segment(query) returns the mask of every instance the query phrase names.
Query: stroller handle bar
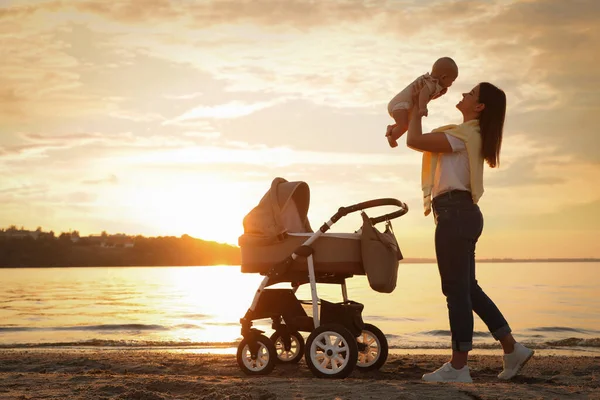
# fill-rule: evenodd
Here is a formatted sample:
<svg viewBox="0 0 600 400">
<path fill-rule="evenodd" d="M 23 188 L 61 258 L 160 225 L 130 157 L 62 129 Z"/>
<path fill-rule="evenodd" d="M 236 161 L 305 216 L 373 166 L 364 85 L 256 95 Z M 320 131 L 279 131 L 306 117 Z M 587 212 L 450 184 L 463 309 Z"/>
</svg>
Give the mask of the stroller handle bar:
<svg viewBox="0 0 600 400">
<path fill-rule="evenodd" d="M 396 206 L 400 208 L 400 210 L 370 219 L 373 225 L 384 221 L 388 221 L 402 216 L 408 212 L 408 207 L 405 203 L 393 198 L 381 198 L 359 203 L 345 207 L 340 207 L 336 214 L 331 217 L 331 222 L 334 223 L 346 215 L 357 211 L 361 211 L 365 209 L 383 206 Z"/>
</svg>

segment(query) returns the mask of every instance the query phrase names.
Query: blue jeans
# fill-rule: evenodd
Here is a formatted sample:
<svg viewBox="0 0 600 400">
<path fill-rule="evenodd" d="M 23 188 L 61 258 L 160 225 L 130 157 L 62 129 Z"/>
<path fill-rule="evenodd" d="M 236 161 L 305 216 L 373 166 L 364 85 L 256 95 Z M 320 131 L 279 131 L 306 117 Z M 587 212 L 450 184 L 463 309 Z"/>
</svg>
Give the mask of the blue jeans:
<svg viewBox="0 0 600 400">
<path fill-rule="evenodd" d="M 435 240 L 436 255 L 441 279 L 442 292 L 446 297 L 449 314 L 452 344 L 452 349 L 458 351 L 468 351 L 472 349 L 473 329 L 473 311 L 480 317 L 487 326 L 493 337 L 498 340 L 511 332 L 509 325 L 502 314 L 494 303 L 484 292 L 477 282 L 475 272 L 475 251 L 476 243 L 483 230 L 483 216 L 478 206 L 473 203 L 470 192 L 454 190 L 440 195 L 433 199 L 433 210 L 436 223 Z"/>
</svg>

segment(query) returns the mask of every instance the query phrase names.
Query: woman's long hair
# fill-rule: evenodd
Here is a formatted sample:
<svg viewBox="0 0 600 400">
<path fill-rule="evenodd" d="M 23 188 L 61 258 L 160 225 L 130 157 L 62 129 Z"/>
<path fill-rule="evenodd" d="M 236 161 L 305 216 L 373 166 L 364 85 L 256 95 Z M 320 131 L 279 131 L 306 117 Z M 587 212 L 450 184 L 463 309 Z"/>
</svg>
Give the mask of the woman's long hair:
<svg viewBox="0 0 600 400">
<path fill-rule="evenodd" d="M 479 118 L 482 141 L 482 153 L 485 160 L 491 168 L 499 166 L 500 160 L 500 153 L 506 109 L 506 95 L 502 90 L 490 83 L 486 82 L 479 83 L 479 103 L 483 103 L 485 106 L 481 113 Z"/>
</svg>

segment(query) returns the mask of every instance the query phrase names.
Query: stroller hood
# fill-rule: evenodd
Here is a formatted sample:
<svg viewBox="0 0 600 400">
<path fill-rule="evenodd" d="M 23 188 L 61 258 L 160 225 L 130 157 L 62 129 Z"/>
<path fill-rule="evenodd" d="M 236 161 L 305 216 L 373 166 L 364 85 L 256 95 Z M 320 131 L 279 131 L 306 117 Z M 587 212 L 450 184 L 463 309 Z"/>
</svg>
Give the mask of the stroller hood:
<svg viewBox="0 0 600 400">
<path fill-rule="evenodd" d="M 308 185 L 304 182 L 289 182 L 282 178 L 274 178 L 269 190 L 260 201 L 258 205 L 254 208 L 244 217 L 243 224 L 245 236 L 249 235 L 266 243 L 279 241 L 284 232 L 312 232 L 307 216 L 310 200 L 310 191 Z"/>
</svg>

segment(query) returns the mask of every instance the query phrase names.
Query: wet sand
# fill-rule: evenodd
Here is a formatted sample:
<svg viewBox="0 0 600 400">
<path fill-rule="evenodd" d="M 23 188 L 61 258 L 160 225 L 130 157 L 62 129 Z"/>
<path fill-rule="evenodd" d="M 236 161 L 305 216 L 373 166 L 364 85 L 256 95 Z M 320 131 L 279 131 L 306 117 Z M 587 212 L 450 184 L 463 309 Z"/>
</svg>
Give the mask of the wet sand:
<svg viewBox="0 0 600 400">
<path fill-rule="evenodd" d="M 453 384 L 425 383 L 420 380 L 422 374 L 434 370 L 449 358 L 443 355 L 393 354 L 379 371 L 363 373 L 355 370 L 348 378 L 341 380 L 318 379 L 311 374 L 303 360 L 295 365 L 278 365 L 270 375 L 263 377 L 248 377 L 241 372 L 233 354 L 200 354 L 165 350 L 45 349 L 2 349 L 0 353 L 0 399 L 117 399 L 121 400 L 204 399 L 360 399 L 481 399 L 600 399 L 600 357 L 535 356 L 516 378 L 509 382 L 501 381 L 496 378 L 501 369 L 500 355 L 474 355 L 469 359 L 474 384 Z"/>
</svg>

